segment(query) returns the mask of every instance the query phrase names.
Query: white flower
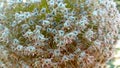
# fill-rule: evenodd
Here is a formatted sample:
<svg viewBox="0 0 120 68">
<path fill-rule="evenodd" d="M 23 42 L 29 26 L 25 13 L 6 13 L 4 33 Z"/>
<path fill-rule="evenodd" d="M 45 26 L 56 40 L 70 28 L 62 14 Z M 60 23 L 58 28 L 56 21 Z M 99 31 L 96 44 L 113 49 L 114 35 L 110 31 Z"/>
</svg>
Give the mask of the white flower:
<svg viewBox="0 0 120 68">
<path fill-rule="evenodd" d="M 55 34 L 57 33 L 57 30 L 56 29 L 52 29 L 52 33 Z"/>
<path fill-rule="evenodd" d="M 56 0 L 58 2 L 56 3 L 60 3 L 64 1 L 62 0 Z"/>
<path fill-rule="evenodd" d="M 59 36 L 63 36 L 65 32 L 63 30 L 59 30 L 59 32 L 58 30 Z"/>
<path fill-rule="evenodd" d="M 80 32 L 76 31 L 71 32 L 76 36 L 79 34 L 79 33 Z"/>
<path fill-rule="evenodd" d="M 32 14 L 32 16 L 36 16 L 40 13 L 38 13 L 38 9 L 36 8 L 35 8 Z"/>
<path fill-rule="evenodd" d="M 0 13 L 0 19 L 2 20 L 7 18 L 5 15 Z"/>
<path fill-rule="evenodd" d="M 10 33 L 9 30 L 5 30 L 1 35 L 0 37 L 0 41 L 8 42 L 9 41 L 8 38 Z"/>
<path fill-rule="evenodd" d="M 43 20 L 43 21 L 42 25 L 46 25 L 46 26 L 50 25 L 50 21 L 46 20 Z"/>
<path fill-rule="evenodd" d="M 43 65 L 44 64 L 51 64 L 51 62 L 52 64 L 51 59 L 44 59 Z"/>
<path fill-rule="evenodd" d="M 74 16 L 70 16 L 69 18 L 71 21 L 75 21 L 76 18 Z"/>
<path fill-rule="evenodd" d="M 84 25 L 88 24 L 88 20 L 85 16 L 81 18 L 79 22 L 76 23 L 76 25 L 82 27 L 83 29 L 87 26 Z"/>
<path fill-rule="evenodd" d="M 26 12 L 24 13 L 26 18 L 28 18 L 32 16 L 30 12 Z"/>
<path fill-rule="evenodd" d="M 73 52 L 76 54 L 80 52 L 82 51 L 80 50 L 82 49 L 78 48 Z"/>
<path fill-rule="evenodd" d="M 95 45 L 100 46 L 101 45 L 101 41 L 97 40 L 95 40 L 94 43 Z"/>
<path fill-rule="evenodd" d="M 99 15 L 98 14 L 98 11 L 96 10 L 94 10 L 92 14 L 95 16 Z"/>
<path fill-rule="evenodd" d="M 118 38 L 120 41 L 120 34 L 118 34 Z"/>
<path fill-rule="evenodd" d="M 54 8 L 52 12 L 51 11 L 52 16 L 55 16 L 56 14 L 56 10 Z"/>
<path fill-rule="evenodd" d="M 69 54 L 68 58 L 69 56 L 69 59 L 74 59 L 75 54 L 74 56 L 74 54 Z"/>
<path fill-rule="evenodd" d="M 0 2 L 0 13 L 2 11 L 4 7 L 4 3 L 2 2 Z"/>
<path fill-rule="evenodd" d="M 61 47 L 65 46 L 65 41 L 58 41 L 60 42 L 56 45 L 59 47 Z"/>
<path fill-rule="evenodd" d="M 30 29 L 23 35 L 26 39 L 27 38 L 32 37 L 33 33 Z"/>
<path fill-rule="evenodd" d="M 24 47 L 21 45 L 17 45 L 16 50 L 18 51 L 22 51 Z"/>
<path fill-rule="evenodd" d="M 64 4 L 61 2 L 59 3 L 58 4 L 58 8 L 65 9 L 66 7 L 65 8 L 66 4 Z"/>
<path fill-rule="evenodd" d="M 31 3 L 36 3 L 41 2 L 41 0 L 30 0 Z"/>
<path fill-rule="evenodd" d="M 70 25 L 70 21 L 68 20 L 66 21 L 65 21 L 64 25 L 63 23 L 64 27 L 69 27 Z"/>
<path fill-rule="evenodd" d="M 62 61 L 68 61 L 69 60 L 68 56 L 64 55 L 62 58 Z"/>
<path fill-rule="evenodd" d="M 33 20 L 29 20 L 29 25 L 33 25 L 34 23 L 34 21 Z"/>
<path fill-rule="evenodd" d="M 52 30 L 52 28 L 47 28 L 47 32 L 51 32 Z"/>
<path fill-rule="evenodd" d="M 30 52 L 35 52 L 36 50 L 37 49 L 33 46 L 29 46 L 24 49 Z"/>
<path fill-rule="evenodd" d="M 98 12 L 99 15 L 102 16 L 106 13 L 106 10 L 104 9 L 99 9 Z"/>
<path fill-rule="evenodd" d="M 22 24 L 22 29 L 25 30 L 29 28 L 30 26 L 27 24 Z"/>
<path fill-rule="evenodd" d="M 41 30 L 42 28 L 42 26 L 36 25 L 36 30 Z"/>
<path fill-rule="evenodd" d="M 90 42 L 92 37 L 93 39 L 94 32 L 90 29 L 85 33 L 85 36 Z"/>
<path fill-rule="evenodd" d="M 61 55 L 60 54 L 60 49 L 55 49 L 54 51 L 54 55 L 57 56 Z"/>
<path fill-rule="evenodd" d="M 51 6 L 54 6 L 55 5 L 55 1 L 53 0 L 51 0 L 47 3 Z"/>
<path fill-rule="evenodd" d="M 46 8 L 42 8 L 41 11 L 41 13 L 46 13 Z"/>
<path fill-rule="evenodd" d="M 19 20 L 25 20 L 26 19 L 26 15 L 24 14 L 19 14 L 18 19 Z"/>
<path fill-rule="evenodd" d="M 57 44 L 60 40 L 59 37 L 56 37 L 55 35 L 54 40 Z"/>
<path fill-rule="evenodd" d="M 18 39 L 13 39 L 13 45 L 18 45 L 20 42 Z"/>
<path fill-rule="evenodd" d="M 12 27 L 15 27 L 17 24 L 16 20 L 15 22 L 14 20 L 11 24 Z"/>
<path fill-rule="evenodd" d="M 17 0 L 16 3 L 22 3 L 24 1 L 22 0 Z"/>
<path fill-rule="evenodd" d="M 44 41 L 45 40 L 44 35 L 40 34 L 42 35 L 38 35 L 37 38 L 38 41 Z"/>
<path fill-rule="evenodd" d="M 20 14 L 19 13 L 15 13 L 15 19 L 19 19 L 18 18 Z"/>
<path fill-rule="evenodd" d="M 3 46 L 5 45 L 0 45 L 0 51 L 3 51 L 5 47 Z"/>
<path fill-rule="evenodd" d="M 1 23 L 0 26 L 0 31 L 3 31 L 5 28 Z"/>
<path fill-rule="evenodd" d="M 84 52 L 81 52 L 80 56 L 83 57 L 87 54 L 83 51 Z"/>
<path fill-rule="evenodd" d="M 104 2 L 104 0 L 98 0 L 100 4 L 103 4 Z"/>
</svg>

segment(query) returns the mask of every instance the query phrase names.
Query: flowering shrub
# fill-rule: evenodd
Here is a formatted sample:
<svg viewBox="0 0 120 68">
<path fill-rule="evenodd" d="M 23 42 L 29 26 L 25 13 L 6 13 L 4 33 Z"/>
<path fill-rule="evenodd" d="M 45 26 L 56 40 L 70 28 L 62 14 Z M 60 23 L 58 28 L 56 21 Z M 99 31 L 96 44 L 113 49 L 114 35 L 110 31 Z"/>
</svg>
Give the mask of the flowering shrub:
<svg viewBox="0 0 120 68">
<path fill-rule="evenodd" d="M 116 42 L 119 37 L 118 37 L 120 25 L 120 16 L 119 12 L 116 8 L 116 3 L 113 2 L 113 0 L 27 0 L 23 2 L 22 0 L 10 0 L 6 1 L 2 1 L 0 4 L 0 20 L 1 18 L 0 25 L 0 66 L 4 68 L 95 68 L 104 67 L 106 62 L 108 61 L 113 54 L 114 46 L 113 46 Z"/>
</svg>

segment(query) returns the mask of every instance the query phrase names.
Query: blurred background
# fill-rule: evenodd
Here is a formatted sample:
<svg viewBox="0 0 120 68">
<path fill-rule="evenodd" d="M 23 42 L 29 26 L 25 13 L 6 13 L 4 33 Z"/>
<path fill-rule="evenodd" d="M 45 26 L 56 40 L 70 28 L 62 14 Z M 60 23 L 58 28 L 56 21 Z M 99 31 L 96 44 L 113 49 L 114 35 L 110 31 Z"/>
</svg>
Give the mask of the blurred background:
<svg viewBox="0 0 120 68">
<path fill-rule="evenodd" d="M 115 46 L 116 50 L 115 48 L 115 54 L 113 58 L 108 62 L 107 68 L 120 68 L 120 39 Z M 114 0 L 116 1 L 118 10 L 120 11 L 120 0 Z"/>
<path fill-rule="evenodd" d="M 118 9 L 120 10 L 120 0 L 115 0 L 117 4 Z"/>
</svg>

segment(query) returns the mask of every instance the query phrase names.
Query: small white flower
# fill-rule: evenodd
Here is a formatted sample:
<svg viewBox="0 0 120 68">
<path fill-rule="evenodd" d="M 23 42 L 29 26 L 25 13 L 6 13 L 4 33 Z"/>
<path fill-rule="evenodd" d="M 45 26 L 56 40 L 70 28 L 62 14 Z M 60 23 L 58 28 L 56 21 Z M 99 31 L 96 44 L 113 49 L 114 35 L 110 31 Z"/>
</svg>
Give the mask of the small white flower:
<svg viewBox="0 0 120 68">
<path fill-rule="evenodd" d="M 59 37 L 54 37 L 54 40 L 57 44 L 60 40 Z"/>
<path fill-rule="evenodd" d="M 24 47 L 21 45 L 17 45 L 16 50 L 18 51 L 22 51 Z"/>
<path fill-rule="evenodd" d="M 104 9 L 99 9 L 98 12 L 99 15 L 102 16 L 106 13 L 106 10 Z"/>
<path fill-rule="evenodd" d="M 16 3 L 22 3 L 24 1 L 22 0 L 17 0 Z"/>
<path fill-rule="evenodd" d="M 29 46 L 24 49 L 30 52 L 35 52 L 36 50 L 37 49 L 33 46 Z"/>
<path fill-rule="evenodd" d="M 98 15 L 98 11 L 96 10 L 94 10 L 92 14 L 96 16 Z"/>
<path fill-rule="evenodd" d="M 0 2 L 0 11 L 2 11 L 4 7 L 4 2 Z"/>
<path fill-rule="evenodd" d="M 28 18 L 32 16 L 30 12 L 26 12 L 24 13 L 26 17 L 27 18 Z"/>
<path fill-rule="evenodd" d="M 54 6 L 55 5 L 55 1 L 53 0 L 51 0 L 47 3 L 51 6 Z"/>
<path fill-rule="evenodd" d="M 87 27 L 84 25 L 88 24 L 88 20 L 85 16 L 81 18 L 79 22 L 76 23 L 76 25 L 82 27 L 83 28 Z"/>
<path fill-rule="evenodd" d="M 18 39 L 13 39 L 13 45 L 18 45 L 20 43 Z"/>
<path fill-rule="evenodd" d="M 57 12 L 56 11 L 55 9 L 51 12 L 52 16 L 55 16 Z"/>
<path fill-rule="evenodd" d="M 47 64 L 51 64 L 52 63 L 51 59 L 44 59 L 43 65 L 44 63 L 44 65 Z"/>
<path fill-rule="evenodd" d="M 46 8 L 42 8 L 41 11 L 41 13 L 46 13 Z"/>
<path fill-rule="evenodd" d="M 38 35 L 37 38 L 37 40 L 44 41 L 45 40 L 44 35 Z"/>
<path fill-rule="evenodd" d="M 87 54 L 83 51 L 84 52 L 81 52 L 80 56 L 83 57 Z"/>
<path fill-rule="evenodd" d="M 120 34 L 118 34 L 118 38 L 120 41 Z"/>
<path fill-rule="evenodd" d="M 25 20 L 26 19 L 26 15 L 24 14 L 19 14 L 18 20 Z"/>
<path fill-rule="evenodd" d="M 55 56 L 59 56 L 60 54 L 60 49 L 56 49 L 55 51 L 54 49 L 54 54 Z"/>
<path fill-rule="evenodd" d="M 98 0 L 100 4 L 103 4 L 104 0 Z"/>
<path fill-rule="evenodd" d="M 36 3 L 41 2 L 41 0 L 30 0 L 31 3 Z"/>
<path fill-rule="evenodd" d="M 74 56 L 76 55 L 72 54 L 69 54 L 69 59 L 74 59 Z"/>
<path fill-rule="evenodd" d="M 82 49 L 78 48 L 73 52 L 76 54 L 80 52 L 82 51 L 80 50 Z"/>
<path fill-rule="evenodd" d="M 75 21 L 76 18 L 72 16 L 71 16 L 68 18 L 72 21 Z"/>
<path fill-rule="evenodd" d="M 59 32 L 58 30 L 59 36 L 63 36 L 65 32 L 63 30 L 59 30 Z"/>
<path fill-rule="evenodd" d="M 56 29 L 52 29 L 52 33 L 55 34 L 57 33 L 57 30 Z"/>
<path fill-rule="evenodd" d="M 7 18 L 5 15 L 0 13 L 0 19 L 2 20 Z"/>
<path fill-rule="evenodd" d="M 37 16 L 39 13 L 38 14 L 38 10 L 39 9 L 35 8 L 32 14 L 33 16 Z"/>
<path fill-rule="evenodd" d="M 34 21 L 33 20 L 29 20 L 29 25 L 33 25 L 34 23 Z"/>
<path fill-rule="evenodd" d="M 95 40 L 94 43 L 95 45 L 100 46 L 101 45 L 101 41 L 97 40 Z"/>
<path fill-rule="evenodd" d="M 47 28 L 47 32 L 52 32 L 52 29 L 51 28 Z"/>
<path fill-rule="evenodd" d="M 31 37 L 33 34 L 33 32 L 29 29 L 23 36 L 27 38 Z"/>
<path fill-rule="evenodd" d="M 27 24 L 22 24 L 22 26 L 21 26 L 23 30 L 25 30 L 29 28 L 30 26 Z"/>
<path fill-rule="evenodd" d="M 20 14 L 19 13 L 15 13 L 15 19 L 19 19 L 18 18 Z"/>
<path fill-rule="evenodd" d="M 8 38 L 10 33 L 8 29 L 7 31 L 7 27 L 6 30 L 2 33 L 0 37 L 0 41 L 2 41 L 6 42 L 7 41 L 8 42 L 9 41 Z"/>
<path fill-rule="evenodd" d="M 56 45 L 59 47 L 61 47 L 65 46 L 65 41 L 58 41 L 60 42 Z"/>
<path fill-rule="evenodd" d="M 63 0 L 56 0 L 58 5 L 60 3 L 62 2 L 63 4 Z"/>
<path fill-rule="evenodd" d="M 90 29 L 85 33 L 85 36 L 90 42 L 92 37 L 93 39 L 94 32 Z"/>
<path fill-rule="evenodd" d="M 68 56 L 64 55 L 62 58 L 62 61 L 68 61 L 69 60 Z"/>
<path fill-rule="evenodd" d="M 60 8 L 65 9 L 66 7 L 65 8 L 66 4 L 64 4 L 61 2 L 59 3 L 58 4 L 58 8 Z"/>
<path fill-rule="evenodd" d="M 0 45 L 0 51 L 3 51 L 5 47 L 3 46 L 5 45 Z"/>
<path fill-rule="evenodd" d="M 79 34 L 79 33 L 80 32 L 76 31 L 71 32 L 76 36 Z"/>
<path fill-rule="evenodd" d="M 50 25 L 50 21 L 46 20 L 43 20 L 43 21 L 42 25 L 46 25 L 46 26 Z"/>
<path fill-rule="evenodd" d="M 0 31 L 3 31 L 5 28 L 1 23 L 0 26 Z"/>
<path fill-rule="evenodd" d="M 15 27 L 17 24 L 16 20 L 15 22 L 14 20 L 11 24 L 12 27 Z"/>
<path fill-rule="evenodd" d="M 36 30 L 41 30 L 42 28 L 42 26 L 36 25 Z"/>
<path fill-rule="evenodd" d="M 66 21 L 65 21 L 64 25 L 63 23 L 64 27 L 69 27 L 70 25 L 70 21 L 68 20 Z"/>
</svg>

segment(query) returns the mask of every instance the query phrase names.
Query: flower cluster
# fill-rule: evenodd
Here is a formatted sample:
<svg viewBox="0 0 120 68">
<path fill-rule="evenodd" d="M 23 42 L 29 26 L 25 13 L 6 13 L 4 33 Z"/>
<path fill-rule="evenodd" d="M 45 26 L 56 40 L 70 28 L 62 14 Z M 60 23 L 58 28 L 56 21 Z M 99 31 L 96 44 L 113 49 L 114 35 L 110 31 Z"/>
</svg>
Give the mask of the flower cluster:
<svg viewBox="0 0 120 68">
<path fill-rule="evenodd" d="M 104 66 L 104 65 L 109 59 L 112 55 L 113 49 L 114 51 L 114 46 L 113 46 L 120 37 L 119 33 L 120 23 L 120 16 L 119 12 L 116 7 L 116 4 L 112 1 L 114 0 L 23 0 L 9 0 L 1 2 L 0 3 L 0 15 L 0 67 L 7 68 L 98 68 Z"/>
</svg>

